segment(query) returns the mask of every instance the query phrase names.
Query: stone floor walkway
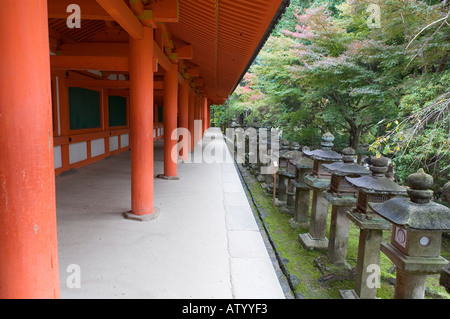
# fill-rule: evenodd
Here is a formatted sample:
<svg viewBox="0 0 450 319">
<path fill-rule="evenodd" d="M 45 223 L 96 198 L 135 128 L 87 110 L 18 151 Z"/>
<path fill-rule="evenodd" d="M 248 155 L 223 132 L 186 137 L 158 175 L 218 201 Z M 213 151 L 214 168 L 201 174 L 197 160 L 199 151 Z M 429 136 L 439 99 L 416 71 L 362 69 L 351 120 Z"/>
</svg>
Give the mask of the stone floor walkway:
<svg viewBox="0 0 450 319">
<path fill-rule="evenodd" d="M 173 181 L 154 179 L 154 196 L 155 206 L 161 209 L 161 215 L 155 221 L 141 222 L 124 219 L 121 213 L 130 210 L 130 152 L 125 152 L 67 175 L 56 177 L 57 218 L 61 298 L 202 298 L 286 298 L 289 294 L 279 279 L 280 275 L 264 240 L 265 234 L 260 229 L 247 199 L 238 174 L 219 130 L 211 127 L 205 135 L 202 145 L 197 145 L 194 155 L 213 148 L 226 158 L 225 163 L 181 163 L 178 167 L 179 180 Z M 155 144 L 155 176 L 163 171 L 163 144 L 158 140 Z M 74 269 L 79 269 L 79 288 L 73 287 Z"/>
</svg>

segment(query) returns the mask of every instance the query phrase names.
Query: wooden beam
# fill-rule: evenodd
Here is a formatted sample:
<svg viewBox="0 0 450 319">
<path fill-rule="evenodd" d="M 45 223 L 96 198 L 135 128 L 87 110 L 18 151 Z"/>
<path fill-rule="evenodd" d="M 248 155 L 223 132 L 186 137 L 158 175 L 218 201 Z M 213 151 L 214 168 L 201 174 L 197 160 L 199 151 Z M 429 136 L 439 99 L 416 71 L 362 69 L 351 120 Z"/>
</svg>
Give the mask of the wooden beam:
<svg viewBox="0 0 450 319">
<path fill-rule="evenodd" d="M 162 50 L 157 44 L 156 41 L 153 46 L 153 57 L 157 58 L 158 60 L 158 64 L 161 66 L 167 71 L 171 69 L 172 65 L 171 61 L 169 59 Z"/>
<path fill-rule="evenodd" d="M 153 28 L 155 28 L 157 27 L 156 23 L 153 18 L 153 12 L 150 10 L 143 10 L 143 11 L 140 15 L 136 15 L 136 16 L 141 23 L 145 26 Z"/>
<path fill-rule="evenodd" d="M 90 70 L 113 71 L 129 71 L 129 61 L 128 57 L 114 56 L 50 56 L 50 64 L 52 70 Z"/>
<path fill-rule="evenodd" d="M 112 68 L 102 69 L 101 66 L 103 67 L 111 62 L 118 63 L 122 69 L 123 67 L 121 58 L 126 58 L 128 61 L 129 43 L 97 43 L 69 43 L 61 45 L 59 48 L 61 55 L 52 62 L 52 67 L 60 69 L 83 69 L 81 70 L 90 69 L 109 71 L 116 71 L 119 70 L 113 67 Z M 155 41 L 153 48 L 153 57 L 158 64 L 165 70 L 171 70 L 172 63 Z M 93 66 L 95 63 L 99 63 L 99 67 L 94 67 L 86 68 L 82 65 L 88 64 Z M 104 57 L 107 61 L 103 62 L 101 61 Z M 90 58 L 93 62 L 88 62 Z"/>
<path fill-rule="evenodd" d="M 81 42 L 77 43 L 67 43 L 59 46 L 60 55 L 77 56 L 120 56 L 127 57 L 129 53 L 129 43 L 114 43 Z"/>
<path fill-rule="evenodd" d="M 136 16 L 137 15 L 142 15 L 144 9 L 144 5 L 142 1 L 140 0 L 131 0 L 129 1 L 130 5 L 130 8 Z"/>
<path fill-rule="evenodd" d="M 193 68 L 189 68 L 187 71 L 188 76 L 192 77 L 196 77 L 200 76 L 200 68 L 198 67 L 191 67 Z"/>
<path fill-rule="evenodd" d="M 183 85 L 184 81 L 185 81 L 184 77 L 179 73 L 178 74 L 178 84 Z"/>
<path fill-rule="evenodd" d="M 152 4 L 145 5 L 145 9 L 152 10 L 153 12 L 153 17 L 154 21 L 158 23 L 171 22 L 179 22 L 179 4 L 178 0 L 159 0 L 161 1 L 150 3 Z"/>
<path fill-rule="evenodd" d="M 129 81 L 109 80 L 102 80 L 86 79 L 82 80 L 78 79 L 67 79 L 66 81 L 66 85 L 70 87 L 85 87 L 106 88 L 129 88 L 130 84 L 129 85 Z"/>
<path fill-rule="evenodd" d="M 178 56 L 178 59 L 189 59 L 187 60 L 193 59 L 193 46 L 191 45 L 187 45 L 176 49 L 176 52 Z"/>
<path fill-rule="evenodd" d="M 143 35 L 143 26 L 130 8 L 126 4 L 123 0 L 96 0 L 97 2 L 133 39 L 142 39 Z"/>
<path fill-rule="evenodd" d="M 204 84 L 204 80 L 202 78 L 198 77 L 194 79 L 193 82 L 194 83 L 196 87 L 202 87 Z"/>
<path fill-rule="evenodd" d="M 63 19 L 67 19 L 72 12 L 67 12 L 67 8 L 69 5 L 74 3 L 80 6 L 81 12 L 81 19 L 97 20 L 112 21 L 113 19 L 97 2 L 90 0 L 48 0 L 48 18 Z"/>
<path fill-rule="evenodd" d="M 66 86 L 71 87 L 80 87 L 103 88 L 126 89 L 130 87 L 130 82 L 126 80 L 105 80 L 83 79 L 66 79 Z M 154 80 L 154 90 L 164 90 L 164 84 L 162 80 Z"/>
</svg>

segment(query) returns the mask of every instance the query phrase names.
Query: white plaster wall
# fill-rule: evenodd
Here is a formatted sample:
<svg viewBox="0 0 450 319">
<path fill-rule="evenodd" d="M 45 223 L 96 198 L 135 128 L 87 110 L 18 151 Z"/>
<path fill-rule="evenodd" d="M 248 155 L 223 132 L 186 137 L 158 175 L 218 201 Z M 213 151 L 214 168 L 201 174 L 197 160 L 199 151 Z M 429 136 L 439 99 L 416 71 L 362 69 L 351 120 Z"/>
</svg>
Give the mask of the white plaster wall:
<svg viewBox="0 0 450 319">
<path fill-rule="evenodd" d="M 111 136 L 109 139 L 109 147 L 110 151 L 118 150 L 119 146 L 118 136 Z"/>
<path fill-rule="evenodd" d="M 105 143 L 104 138 L 99 139 L 93 140 L 91 142 L 91 157 L 95 157 L 105 153 Z"/>
<path fill-rule="evenodd" d="M 58 168 L 62 167 L 62 161 L 61 150 L 61 146 L 57 145 L 59 146 L 54 146 L 54 164 L 55 168 Z"/>
<path fill-rule="evenodd" d="M 86 142 L 81 142 L 77 143 L 71 144 L 69 146 L 69 163 L 72 164 L 87 159 L 87 147 Z"/>
<path fill-rule="evenodd" d="M 124 134 L 120 136 L 121 146 L 121 148 L 129 146 L 129 136 L 128 134 Z"/>
</svg>

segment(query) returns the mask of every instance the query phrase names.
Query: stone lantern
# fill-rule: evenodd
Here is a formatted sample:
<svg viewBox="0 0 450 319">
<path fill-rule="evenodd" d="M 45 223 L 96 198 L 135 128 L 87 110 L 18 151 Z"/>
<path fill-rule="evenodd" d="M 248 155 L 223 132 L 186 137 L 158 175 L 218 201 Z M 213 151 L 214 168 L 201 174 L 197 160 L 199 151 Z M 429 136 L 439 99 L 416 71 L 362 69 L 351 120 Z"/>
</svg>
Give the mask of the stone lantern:
<svg viewBox="0 0 450 319">
<path fill-rule="evenodd" d="M 448 293 L 450 294 L 450 264 L 449 262 L 446 266 L 441 269 L 440 276 L 440 284 L 445 287 Z M 443 190 L 443 196 L 445 201 L 449 204 L 450 204 L 450 182 L 448 182 L 444 185 Z"/>
<path fill-rule="evenodd" d="M 287 165 L 285 169 L 281 171 L 278 171 L 279 181 L 279 186 L 278 199 L 282 207 L 279 209 L 282 211 L 293 215 L 293 210 L 295 203 L 295 193 L 291 182 L 295 177 L 296 166 L 292 163 L 304 155 L 298 149 L 296 150 L 291 150 L 284 153 L 283 156 L 287 161 Z"/>
<path fill-rule="evenodd" d="M 323 169 L 331 174 L 331 179 L 329 188 L 324 192 L 325 198 L 332 204 L 328 250 L 328 259 L 331 263 L 338 264 L 345 264 L 345 260 L 347 252 L 350 221 L 345 213 L 356 205 L 356 190 L 353 186 L 349 184 L 345 177 L 358 177 L 372 174 L 369 170 L 355 163 L 356 155 L 356 151 L 349 147 L 342 150 L 342 154 L 343 162 L 337 162 L 329 164 L 323 164 Z"/>
<path fill-rule="evenodd" d="M 268 153 L 269 149 L 268 144 L 269 138 L 267 134 L 271 132 L 267 130 L 264 126 L 263 128 L 259 128 L 258 132 L 257 149 L 257 154 L 256 163 L 252 166 L 253 173 L 257 178 L 258 181 L 261 182 L 266 178 L 261 174 L 261 167 L 270 164 L 270 155 L 268 158 Z"/>
<path fill-rule="evenodd" d="M 279 161 L 280 152 L 279 137 L 279 131 L 276 129 L 271 129 L 268 136 L 267 153 L 264 157 L 266 162 L 266 167 L 271 168 L 269 174 L 265 174 L 265 180 L 262 185 L 265 189 L 265 193 L 270 196 L 273 196 L 274 185 L 274 177 L 273 173 L 274 165 L 275 161 L 278 165 Z"/>
<path fill-rule="evenodd" d="M 246 158 L 245 162 L 247 167 L 252 171 L 258 163 L 258 159 L 259 149 L 258 145 L 259 143 L 259 129 L 260 127 L 258 122 L 255 122 L 255 117 L 254 120 L 249 126 L 245 132 L 246 138 Z"/>
<path fill-rule="evenodd" d="M 297 150 L 292 150 L 288 151 L 284 151 L 279 160 L 280 162 L 280 168 L 277 173 L 279 178 L 278 187 L 278 200 L 283 202 L 287 201 L 287 194 L 289 183 L 289 181 L 295 177 L 295 167 L 290 161 L 297 158 L 302 156 L 301 152 Z M 282 146 L 283 148 L 283 143 Z"/>
<path fill-rule="evenodd" d="M 291 183 L 295 190 L 295 200 L 293 218 L 289 222 L 292 228 L 296 228 L 299 226 L 305 228 L 309 227 L 308 216 L 309 212 L 310 200 L 310 189 L 306 183 L 304 179 L 306 174 L 310 173 L 312 169 L 313 165 L 313 160 L 305 156 L 302 156 L 295 159 L 291 160 L 291 162 L 295 167 L 295 178 L 291 182 Z"/>
<path fill-rule="evenodd" d="M 446 263 L 448 264 L 442 268 L 440 272 L 440 279 L 439 283 L 443 286 L 444 286 L 446 290 L 450 295 L 450 263 Z"/>
<path fill-rule="evenodd" d="M 396 282 L 394 298 L 399 299 L 424 299 L 426 275 L 438 273 L 442 267 L 448 263 L 446 259 L 440 256 L 442 232 L 450 229 L 450 209 L 431 200 L 434 192 L 430 189 L 433 185 L 433 177 L 420 169 L 417 173 L 411 174 L 407 181 L 409 187 L 407 191 L 409 198 L 394 198 L 382 203 L 370 203 L 369 205 L 375 213 L 393 224 L 391 243 L 381 243 L 381 251 L 397 266 Z"/>
<path fill-rule="evenodd" d="M 299 240 L 303 247 L 307 249 L 327 249 L 328 245 L 328 240 L 326 237 L 326 232 L 329 203 L 324 196 L 323 191 L 329 186 L 331 175 L 330 173 L 325 171 L 322 166 L 324 164 L 340 161 L 342 160 L 342 156 L 338 153 L 330 149 L 333 145 L 334 136 L 330 133 L 327 133 L 322 136 L 321 148 L 311 151 L 306 149 L 302 150 L 303 154 L 313 160 L 313 165 L 312 172 L 306 175 L 304 179 L 305 183 L 309 186 L 313 193 L 313 196 L 311 206 L 311 213 L 309 229 L 309 233 L 299 234 Z"/>
<path fill-rule="evenodd" d="M 287 171 L 290 175 L 288 176 L 287 189 L 287 195 L 286 208 L 289 214 L 293 215 L 293 210 L 295 206 L 295 197 L 296 189 L 293 183 L 295 177 L 296 169 L 297 169 L 295 163 L 299 158 L 303 157 L 303 152 L 299 151 L 300 145 L 296 142 L 291 143 L 291 151 L 294 154 L 289 158 L 288 163 Z"/>
<path fill-rule="evenodd" d="M 358 190 L 355 208 L 346 212 L 348 217 L 360 230 L 358 252 L 355 279 L 355 290 L 340 290 L 341 296 L 345 299 L 352 299 L 356 298 L 367 299 L 375 299 L 377 290 L 376 286 L 367 284 L 369 277 L 373 276 L 373 272 L 369 271 L 373 265 L 378 266 L 380 258 L 380 246 L 382 239 L 383 230 L 391 230 L 391 224 L 373 213 L 368 204 L 374 202 L 383 202 L 395 197 L 402 196 L 406 196 L 406 188 L 397 184 L 385 175 L 388 170 L 388 159 L 384 157 L 371 157 L 369 168 L 372 173 L 371 177 L 366 175 L 354 178 L 350 177 L 344 177 L 348 182 Z"/>
<path fill-rule="evenodd" d="M 289 141 L 285 140 L 282 140 L 280 144 L 279 161 L 279 170 L 284 170 L 287 168 L 288 164 L 288 160 L 284 155 L 285 153 L 289 151 L 290 146 L 289 145 Z"/>
<path fill-rule="evenodd" d="M 238 123 L 237 124 L 237 120 L 238 119 L 234 118 L 233 117 L 232 122 L 230 125 L 231 128 L 235 128 L 240 127 L 242 126 Z"/>
</svg>

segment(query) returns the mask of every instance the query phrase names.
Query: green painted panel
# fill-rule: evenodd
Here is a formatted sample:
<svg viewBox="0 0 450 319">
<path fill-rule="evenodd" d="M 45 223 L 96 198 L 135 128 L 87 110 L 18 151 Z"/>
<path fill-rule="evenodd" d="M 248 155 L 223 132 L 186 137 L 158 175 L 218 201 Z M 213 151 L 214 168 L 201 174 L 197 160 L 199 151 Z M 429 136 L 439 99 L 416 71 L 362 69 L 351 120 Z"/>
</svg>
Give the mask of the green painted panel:
<svg viewBox="0 0 450 319">
<path fill-rule="evenodd" d="M 81 88 L 73 87 L 69 87 L 69 105 L 70 127 L 71 130 L 94 128 L 99 128 L 101 124 L 100 117 L 100 94 L 98 91 Z"/>
<path fill-rule="evenodd" d="M 158 112 L 157 110 L 158 114 L 156 115 L 158 115 L 158 119 L 157 123 L 162 123 L 163 121 L 163 106 L 158 106 Z"/>
<path fill-rule="evenodd" d="M 126 98 L 121 96 L 109 96 L 108 98 L 109 110 L 109 125 L 110 127 L 121 126 L 126 126 L 127 124 L 127 111 L 126 107 L 127 103 Z"/>
</svg>

